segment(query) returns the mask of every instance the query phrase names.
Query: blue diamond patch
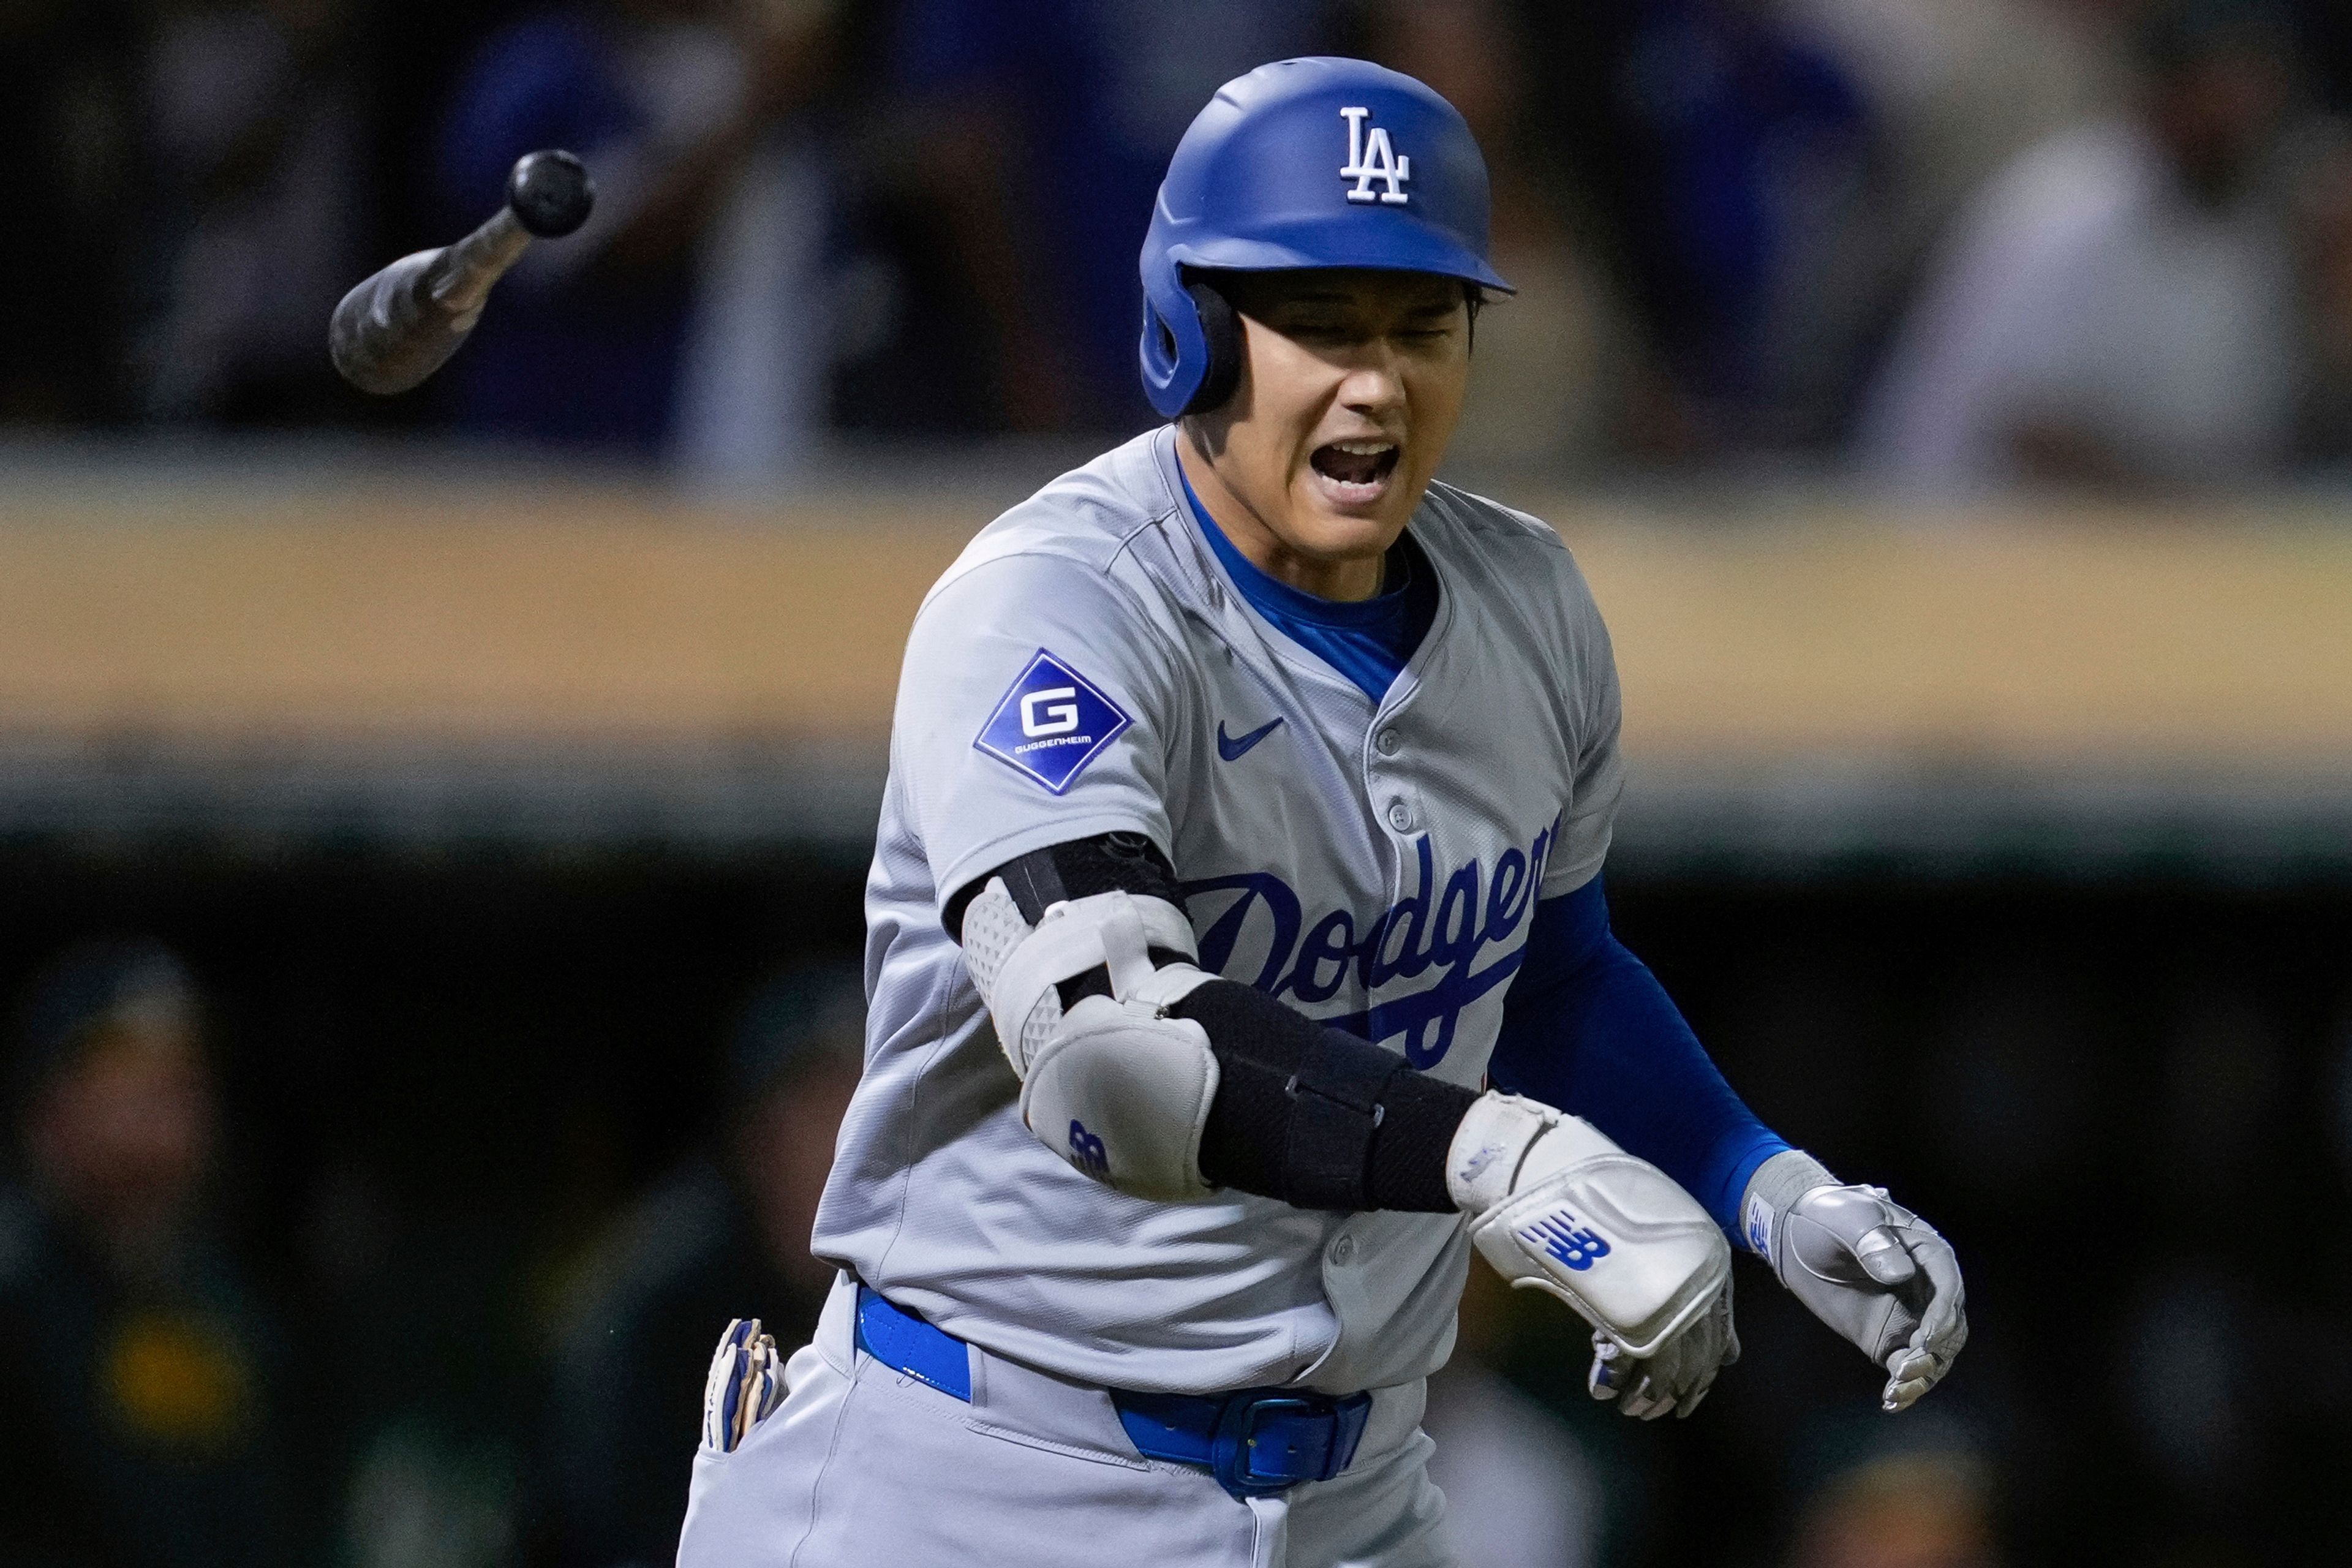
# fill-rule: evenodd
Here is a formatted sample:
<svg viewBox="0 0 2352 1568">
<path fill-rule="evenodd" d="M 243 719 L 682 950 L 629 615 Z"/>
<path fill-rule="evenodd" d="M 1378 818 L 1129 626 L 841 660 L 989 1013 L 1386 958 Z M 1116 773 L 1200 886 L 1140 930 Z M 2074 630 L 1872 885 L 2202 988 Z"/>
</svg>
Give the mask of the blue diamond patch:
<svg viewBox="0 0 2352 1568">
<path fill-rule="evenodd" d="M 976 749 L 1007 763 L 1057 795 L 1065 793 L 1084 768 L 1130 724 L 1130 719 L 1107 695 L 1042 647 L 1006 693 L 974 742 Z"/>
</svg>

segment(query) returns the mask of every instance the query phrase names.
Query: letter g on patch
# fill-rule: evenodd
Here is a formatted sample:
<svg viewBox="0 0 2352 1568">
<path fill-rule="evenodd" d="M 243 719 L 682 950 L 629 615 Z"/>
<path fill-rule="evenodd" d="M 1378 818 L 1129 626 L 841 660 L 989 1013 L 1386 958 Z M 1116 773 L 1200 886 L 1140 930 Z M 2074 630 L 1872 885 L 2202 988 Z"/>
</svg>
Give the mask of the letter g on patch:
<svg viewBox="0 0 2352 1568">
<path fill-rule="evenodd" d="M 1077 695 L 1076 687 L 1053 687 L 1022 696 L 1020 705 L 1023 733 L 1033 739 L 1076 731 L 1079 724 L 1079 713 L 1076 703 L 1066 700 Z"/>
</svg>

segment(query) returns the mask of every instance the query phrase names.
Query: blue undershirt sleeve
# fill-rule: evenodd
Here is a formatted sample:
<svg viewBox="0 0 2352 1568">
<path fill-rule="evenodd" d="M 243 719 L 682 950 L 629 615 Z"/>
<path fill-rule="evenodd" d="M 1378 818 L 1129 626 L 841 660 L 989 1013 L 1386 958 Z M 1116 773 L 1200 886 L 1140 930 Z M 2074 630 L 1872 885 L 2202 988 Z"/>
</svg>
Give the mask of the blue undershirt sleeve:
<svg viewBox="0 0 2352 1568">
<path fill-rule="evenodd" d="M 1538 902 L 1530 924 L 1526 958 L 1507 994 L 1500 1034 L 1488 1070 L 1495 1085 L 1585 1118 L 1633 1154 L 1652 1162 L 1685 1188 L 1738 1242 L 1739 1205 L 1749 1178 L 1766 1158 L 1791 1147 L 1764 1126 L 1730 1088 L 1654 973 L 1616 939 L 1610 928 L 1602 879 L 1597 875 L 1575 892 Z"/>
</svg>

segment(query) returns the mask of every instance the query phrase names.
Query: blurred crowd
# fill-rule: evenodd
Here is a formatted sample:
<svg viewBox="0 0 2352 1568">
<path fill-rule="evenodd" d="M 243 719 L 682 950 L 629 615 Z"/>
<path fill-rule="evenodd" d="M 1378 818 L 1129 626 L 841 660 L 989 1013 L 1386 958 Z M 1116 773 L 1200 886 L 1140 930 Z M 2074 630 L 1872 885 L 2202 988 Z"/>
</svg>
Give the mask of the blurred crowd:
<svg viewBox="0 0 2352 1568">
<path fill-rule="evenodd" d="M 862 1062 L 862 993 L 854 971 L 795 967 L 758 990 L 721 1051 L 720 1101 L 704 1138 L 644 1192 L 611 1208 L 568 1247 L 535 1312 L 540 1364 L 521 1373 L 533 1411 L 433 1412 L 432 1373 L 402 1386 L 399 1348 L 470 1316 L 476 1306 L 386 1292 L 362 1259 L 372 1223 L 347 1174 L 314 1194 L 314 1253 L 297 1285 L 258 1283 L 221 1223 L 222 1103 L 204 994 L 175 954 L 150 940 L 103 940 L 70 947 L 31 981 L 9 1046 L 15 1156 L 0 1189 L 0 1561 L 15 1568 L 259 1567 L 343 1562 L 367 1568 L 478 1568 L 523 1562 L 590 1567 L 667 1563 L 674 1553 L 701 1405 L 701 1371 L 730 1317 L 758 1315 L 786 1345 L 807 1340 L 833 1272 L 808 1255 L 808 1241 L 837 1125 Z M 522 1442 L 484 1446 L 482 1426 Z"/>
<path fill-rule="evenodd" d="M 0 272 L 0 426 L 132 428 L 421 426 L 497 441 L 634 454 L 712 485 L 775 481 L 843 441 L 1128 433 L 1150 422 L 1132 365 L 1140 317 L 1135 260 L 1157 178 L 1183 127 L 1221 81 L 1263 60 L 1307 52 L 1356 53 L 1413 71 L 1463 109 L 1493 165 L 1496 262 L 1521 290 L 1481 336 L 1464 461 L 1551 473 L 1794 458 L 1931 497 L 2033 482 L 2144 489 L 2262 481 L 2339 462 L 2352 447 L 2352 22 L 2329 0 L 0 0 L 0 167 L 16 206 Z M 450 371 L 412 399 L 373 405 L 331 379 L 322 322 L 343 289 L 394 255 L 449 240 L 493 211 L 516 156 L 551 144 L 585 157 L 600 195 L 586 231 L 533 252 Z"/>
</svg>

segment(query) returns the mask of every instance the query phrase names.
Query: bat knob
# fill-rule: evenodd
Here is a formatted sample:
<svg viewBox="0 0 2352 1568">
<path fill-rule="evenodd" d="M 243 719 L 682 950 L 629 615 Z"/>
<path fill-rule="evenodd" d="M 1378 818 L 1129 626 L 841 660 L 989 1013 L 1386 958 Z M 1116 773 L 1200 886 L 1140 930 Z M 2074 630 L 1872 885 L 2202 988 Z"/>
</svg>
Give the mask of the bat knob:
<svg viewBox="0 0 2352 1568">
<path fill-rule="evenodd" d="M 550 150 L 528 153 L 515 163 L 508 184 L 507 203 L 524 229 L 541 238 L 562 237 L 577 230 L 588 218 L 593 207 L 594 186 L 583 163 L 568 151 Z"/>
</svg>

